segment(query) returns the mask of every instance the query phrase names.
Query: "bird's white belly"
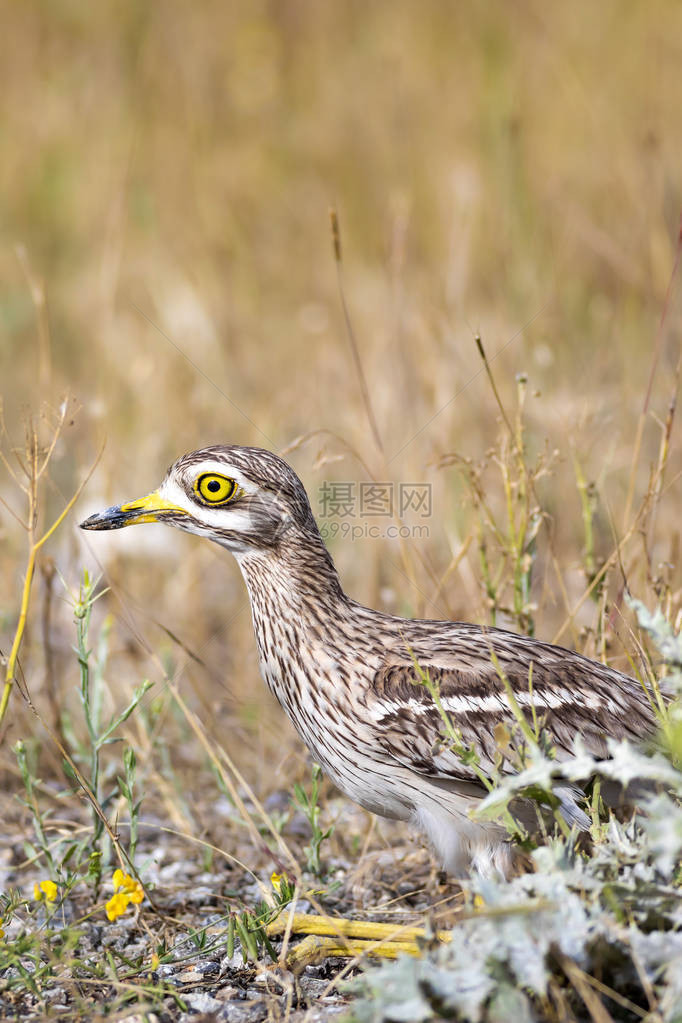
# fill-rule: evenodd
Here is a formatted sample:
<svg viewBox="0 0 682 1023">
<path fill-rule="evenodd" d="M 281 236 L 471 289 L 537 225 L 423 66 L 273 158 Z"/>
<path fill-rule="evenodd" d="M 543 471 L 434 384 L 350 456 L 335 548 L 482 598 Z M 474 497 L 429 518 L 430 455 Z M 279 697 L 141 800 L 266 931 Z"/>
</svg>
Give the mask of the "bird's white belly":
<svg viewBox="0 0 682 1023">
<path fill-rule="evenodd" d="M 310 673 L 290 665 L 287 680 L 283 679 L 279 665 L 271 658 L 261 658 L 261 672 L 266 683 L 278 700 L 315 760 L 343 793 L 366 809 L 385 817 L 406 820 L 413 814 L 414 803 L 406 798 L 406 784 L 414 783 L 414 774 L 394 763 L 372 740 L 372 733 L 355 718 L 345 714 L 336 697 L 338 690 L 328 663 L 311 684 Z"/>
</svg>

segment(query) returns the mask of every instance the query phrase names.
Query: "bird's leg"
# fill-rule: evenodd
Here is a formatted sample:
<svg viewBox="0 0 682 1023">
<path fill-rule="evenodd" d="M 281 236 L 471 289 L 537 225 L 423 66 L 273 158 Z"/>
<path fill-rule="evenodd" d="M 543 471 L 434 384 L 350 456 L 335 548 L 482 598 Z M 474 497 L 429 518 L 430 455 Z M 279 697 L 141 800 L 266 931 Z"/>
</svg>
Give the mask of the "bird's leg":
<svg viewBox="0 0 682 1023">
<path fill-rule="evenodd" d="M 405 926 L 368 921 L 360 921 L 316 915 L 283 913 L 267 927 L 268 937 L 274 937 L 288 933 L 292 935 L 306 935 L 303 941 L 292 949 L 286 956 L 287 967 L 300 971 L 307 965 L 318 963 L 331 956 L 355 957 L 367 955 L 380 958 L 395 958 L 401 954 L 420 955 L 418 940 L 428 937 L 423 927 Z M 450 932 L 436 932 L 437 941 L 447 942 L 451 940 Z"/>
</svg>

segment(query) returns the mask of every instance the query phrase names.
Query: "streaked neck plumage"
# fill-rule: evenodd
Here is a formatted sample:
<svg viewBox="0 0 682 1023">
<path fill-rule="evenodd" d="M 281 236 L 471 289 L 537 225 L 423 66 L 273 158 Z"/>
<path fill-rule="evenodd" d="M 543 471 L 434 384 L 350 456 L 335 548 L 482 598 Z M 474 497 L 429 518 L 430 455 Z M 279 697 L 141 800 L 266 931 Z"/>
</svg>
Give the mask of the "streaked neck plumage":
<svg viewBox="0 0 682 1023">
<path fill-rule="evenodd" d="M 316 527 L 295 527 L 287 531 L 276 546 L 237 555 L 237 559 L 247 586 L 263 675 L 281 702 L 286 703 L 283 690 L 287 685 L 287 679 L 295 665 L 312 667 L 316 659 L 312 654 L 312 647 L 322 647 L 329 641 L 337 623 L 348 619 L 350 601 L 343 592 L 335 566 Z"/>
<path fill-rule="evenodd" d="M 260 594 L 276 599 L 280 609 L 294 614 L 322 606 L 332 610 L 337 603 L 346 601 L 334 563 L 317 529 L 302 529 L 295 527 L 288 530 L 281 540 L 273 547 L 261 548 L 236 555 L 253 604 L 255 597 L 260 604 Z"/>
</svg>

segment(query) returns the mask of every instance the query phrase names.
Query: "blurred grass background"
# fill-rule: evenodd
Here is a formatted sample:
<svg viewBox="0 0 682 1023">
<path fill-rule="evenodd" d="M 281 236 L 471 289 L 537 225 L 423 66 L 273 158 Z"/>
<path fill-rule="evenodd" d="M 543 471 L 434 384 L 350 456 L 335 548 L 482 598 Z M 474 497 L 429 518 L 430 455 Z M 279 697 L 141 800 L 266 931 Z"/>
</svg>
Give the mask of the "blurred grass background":
<svg viewBox="0 0 682 1023">
<path fill-rule="evenodd" d="M 71 397 L 81 407 L 55 453 L 46 516 L 62 507 L 105 439 L 105 451 L 79 505 L 46 551 L 71 589 L 87 563 L 113 588 L 96 610 L 114 615 L 110 705 L 117 706 L 143 677 L 161 678 L 155 651 L 214 734 L 221 735 L 260 793 L 302 771 L 303 752 L 260 682 L 245 591 L 235 565 L 218 549 L 160 527 L 84 537 L 75 524 L 93 509 L 151 491 L 178 454 L 211 443 L 249 443 L 280 449 L 311 433 L 290 455 L 314 502 L 324 480 L 365 480 L 358 452 L 378 479 L 431 482 L 434 498 L 428 538 L 409 542 L 363 539 L 333 545 L 346 590 L 371 605 L 408 614 L 490 620 L 476 546 L 477 519 L 460 474 L 438 461 L 454 451 L 480 462 L 498 441 L 501 419 L 473 340 L 480 330 L 503 401 L 513 414 L 518 372 L 528 375 L 528 450 L 558 450 L 553 470 L 540 484 L 545 513 L 532 576 L 537 635 L 551 639 L 586 586 L 584 536 L 573 455 L 594 487 L 596 563 L 614 548 L 613 525 L 622 533 L 635 438 L 658 336 L 662 347 L 635 473 L 635 508 L 645 496 L 675 384 L 680 338 L 679 280 L 665 299 L 676 255 L 682 168 L 682 7 L 676 3 L 545 3 L 347 2 L 154 3 L 54 1 L 4 5 L 0 68 L 0 353 L 5 417 L 12 444 L 22 444 L 24 412 Z M 58 578 L 48 588 L 45 571 L 37 575 L 22 669 L 39 709 L 71 707 L 77 677 L 70 607 Z M 624 551 L 624 566 L 635 595 L 679 608 L 680 443 L 674 425 L 662 502 Z M 128 723 L 159 775 L 202 760 L 158 684 L 155 724 Z M 14 633 L 24 564 L 24 535 L 1 508 L 0 644 L 5 651 Z M 342 234 L 344 287 L 386 457 L 374 445 L 348 346 L 329 231 L 329 206 L 338 208 Z M 566 639 L 595 654 L 599 622 L 611 608 L 587 600 Z M 40 732 L 15 692 L 7 739 Z M 490 461 L 483 476 L 491 506 L 504 508 L 500 481 Z M 15 509 L 21 498 L 5 472 L 1 492 Z M 608 634 L 613 662 L 627 668 L 622 644 Z M 622 597 L 622 578 L 611 572 L 608 592 Z M 605 621 L 628 640 L 617 613 Z M 151 734 L 174 746 L 154 753 Z"/>
</svg>

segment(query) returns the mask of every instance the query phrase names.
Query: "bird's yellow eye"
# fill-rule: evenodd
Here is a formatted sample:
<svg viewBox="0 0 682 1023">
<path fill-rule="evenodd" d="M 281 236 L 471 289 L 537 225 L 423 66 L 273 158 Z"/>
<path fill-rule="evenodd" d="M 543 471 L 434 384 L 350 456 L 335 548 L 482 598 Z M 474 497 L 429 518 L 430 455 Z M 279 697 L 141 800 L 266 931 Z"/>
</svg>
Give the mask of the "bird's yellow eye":
<svg viewBox="0 0 682 1023">
<path fill-rule="evenodd" d="M 237 485 L 233 479 L 214 473 L 204 473 L 197 478 L 194 484 L 194 490 L 203 502 L 214 506 L 225 504 L 233 498 L 237 490 Z"/>
</svg>

